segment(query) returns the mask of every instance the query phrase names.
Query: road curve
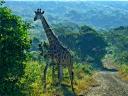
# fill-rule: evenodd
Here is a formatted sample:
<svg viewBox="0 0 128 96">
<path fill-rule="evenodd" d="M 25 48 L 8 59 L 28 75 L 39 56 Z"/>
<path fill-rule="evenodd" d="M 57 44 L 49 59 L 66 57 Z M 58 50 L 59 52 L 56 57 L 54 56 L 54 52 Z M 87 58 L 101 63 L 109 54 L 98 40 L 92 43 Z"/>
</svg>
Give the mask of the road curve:
<svg viewBox="0 0 128 96">
<path fill-rule="evenodd" d="M 89 92 L 85 95 L 82 96 L 128 96 L 128 83 L 125 82 L 119 78 L 118 77 L 116 72 L 102 71 L 100 72 L 99 72 L 96 78 L 95 78 L 99 86 L 91 88 Z"/>
</svg>

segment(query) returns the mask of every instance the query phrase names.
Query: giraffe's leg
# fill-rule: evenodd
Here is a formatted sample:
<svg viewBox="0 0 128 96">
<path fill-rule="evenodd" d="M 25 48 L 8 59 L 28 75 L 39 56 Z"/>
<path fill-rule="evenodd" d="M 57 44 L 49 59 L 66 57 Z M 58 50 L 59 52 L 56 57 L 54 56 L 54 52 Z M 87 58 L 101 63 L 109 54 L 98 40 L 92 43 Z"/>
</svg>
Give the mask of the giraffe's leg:
<svg viewBox="0 0 128 96">
<path fill-rule="evenodd" d="M 53 63 L 52 68 L 52 80 L 54 86 L 55 83 L 55 65 Z"/>
<path fill-rule="evenodd" d="M 63 69 L 61 64 L 59 64 L 58 67 L 58 73 L 59 85 L 61 85 L 61 83 L 63 76 Z"/>
<path fill-rule="evenodd" d="M 43 79 L 44 87 L 43 85 L 44 91 L 45 93 L 46 89 L 46 77 L 47 71 L 49 64 L 47 63 L 44 70 Z"/>
<path fill-rule="evenodd" d="M 68 69 L 71 82 L 72 91 L 75 93 L 74 91 L 73 82 L 74 77 L 74 73 L 72 69 L 72 67 L 68 66 Z"/>
</svg>

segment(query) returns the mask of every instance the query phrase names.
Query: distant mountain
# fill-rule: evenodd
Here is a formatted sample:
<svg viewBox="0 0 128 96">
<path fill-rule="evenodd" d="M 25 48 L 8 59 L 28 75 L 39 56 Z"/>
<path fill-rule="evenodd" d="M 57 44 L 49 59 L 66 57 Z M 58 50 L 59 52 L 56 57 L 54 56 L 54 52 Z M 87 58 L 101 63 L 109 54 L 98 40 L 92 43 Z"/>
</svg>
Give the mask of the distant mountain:
<svg viewBox="0 0 128 96">
<path fill-rule="evenodd" d="M 119 1 L 120 2 L 115 1 L 111 1 L 107 2 L 99 1 L 82 2 L 56 2 L 52 1 L 38 2 L 23 2 L 11 1 L 7 1 L 5 5 L 6 5 L 12 9 L 15 13 L 16 14 L 23 17 L 24 19 L 28 21 L 33 22 L 34 12 L 37 8 L 41 8 L 45 10 L 46 14 L 45 14 L 51 24 L 52 23 L 69 22 L 73 22 L 77 24 L 85 24 L 93 26 L 100 28 L 109 28 L 128 25 L 128 2 L 123 1 L 125 2 Z"/>
</svg>

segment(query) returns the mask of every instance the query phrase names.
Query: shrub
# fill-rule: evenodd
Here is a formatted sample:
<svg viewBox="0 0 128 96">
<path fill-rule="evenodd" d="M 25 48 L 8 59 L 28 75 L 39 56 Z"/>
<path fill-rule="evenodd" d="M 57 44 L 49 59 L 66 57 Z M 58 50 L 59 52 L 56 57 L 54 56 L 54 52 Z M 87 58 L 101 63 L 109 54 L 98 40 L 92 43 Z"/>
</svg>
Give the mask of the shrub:
<svg viewBox="0 0 128 96">
<path fill-rule="evenodd" d="M 26 58 L 27 56 L 27 52 L 29 48 L 30 44 L 30 39 L 28 37 L 28 30 L 27 32 L 28 27 L 26 23 L 19 17 L 15 15 L 12 14 L 11 10 L 5 7 L 0 7 L 0 69 L 0 95 L 3 96 L 16 96 L 21 94 L 20 89 L 19 83 L 18 82 L 21 77 L 24 73 L 24 67 L 25 67 L 23 62 Z"/>
</svg>

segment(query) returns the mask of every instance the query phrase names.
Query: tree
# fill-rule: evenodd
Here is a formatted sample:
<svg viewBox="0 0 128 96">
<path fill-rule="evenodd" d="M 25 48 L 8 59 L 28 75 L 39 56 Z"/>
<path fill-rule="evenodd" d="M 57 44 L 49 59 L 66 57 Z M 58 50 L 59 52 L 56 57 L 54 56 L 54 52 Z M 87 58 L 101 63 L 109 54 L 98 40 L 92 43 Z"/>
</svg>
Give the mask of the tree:
<svg viewBox="0 0 128 96">
<path fill-rule="evenodd" d="M 84 26 L 81 26 L 80 31 L 82 33 L 92 32 L 96 32 L 94 29 L 86 25 L 82 25 Z"/>
<path fill-rule="evenodd" d="M 18 82 L 21 77 L 24 73 L 24 63 L 23 63 L 27 56 L 27 52 L 30 46 L 30 40 L 28 36 L 28 27 L 26 23 L 19 17 L 15 15 L 12 14 L 11 10 L 6 7 L 1 7 L 0 10 L 0 96 L 18 96 L 21 94 L 20 90 L 20 86 L 19 82 Z"/>
<path fill-rule="evenodd" d="M 80 60 L 80 61 L 84 61 L 88 62 L 93 63 L 93 67 L 96 67 L 103 68 L 101 61 L 101 60 L 104 56 L 106 53 L 106 49 L 107 43 L 102 36 L 102 35 L 97 32 L 93 29 L 85 25 L 86 26 L 82 26 L 79 31 L 81 32 L 79 33 L 73 33 L 65 35 L 59 36 L 60 40 L 67 46 L 74 51 L 76 56 L 74 56 L 74 57 L 78 56 Z"/>
<path fill-rule="evenodd" d="M 106 39 L 109 45 L 107 49 L 109 55 L 110 53 L 114 58 L 115 62 L 119 64 L 127 64 L 128 62 L 128 27 L 126 26 L 121 26 L 117 28 L 115 28 L 113 29 L 108 32 L 105 33 L 106 37 Z"/>
</svg>

